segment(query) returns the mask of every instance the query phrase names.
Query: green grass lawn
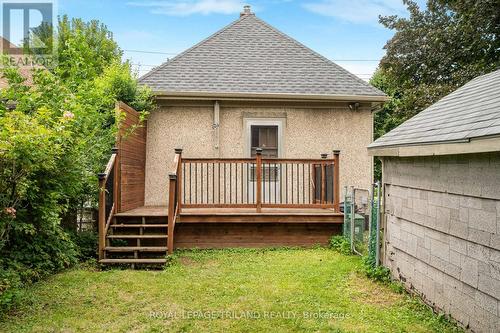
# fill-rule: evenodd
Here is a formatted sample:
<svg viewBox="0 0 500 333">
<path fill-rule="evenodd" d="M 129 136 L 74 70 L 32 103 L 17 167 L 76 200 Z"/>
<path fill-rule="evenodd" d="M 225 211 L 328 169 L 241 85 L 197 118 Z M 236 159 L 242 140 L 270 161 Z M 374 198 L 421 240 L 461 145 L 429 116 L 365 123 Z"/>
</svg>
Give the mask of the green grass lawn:
<svg viewBox="0 0 500 333">
<path fill-rule="evenodd" d="M 69 270 L 35 285 L 26 292 L 26 303 L 0 322 L 0 332 L 267 332 L 454 332 L 460 330 L 442 318 L 434 314 L 413 297 L 395 292 L 393 288 L 370 281 L 361 274 L 361 258 L 344 256 L 327 249 L 312 249 L 239 250 L 188 251 L 179 253 L 163 271 L 128 270 L 113 269 L 101 271 L 85 268 Z"/>
</svg>

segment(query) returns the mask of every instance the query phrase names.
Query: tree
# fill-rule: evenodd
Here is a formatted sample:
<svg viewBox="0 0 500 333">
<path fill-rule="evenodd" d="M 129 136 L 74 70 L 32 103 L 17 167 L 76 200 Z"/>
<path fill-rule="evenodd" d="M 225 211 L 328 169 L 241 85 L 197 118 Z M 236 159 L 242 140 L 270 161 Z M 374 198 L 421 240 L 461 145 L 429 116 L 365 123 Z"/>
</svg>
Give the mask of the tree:
<svg viewBox="0 0 500 333">
<path fill-rule="evenodd" d="M 128 63 L 122 63 L 120 50 L 105 26 L 96 21 L 85 23 L 78 19 L 70 21 L 64 17 L 60 20 L 56 39 L 59 51 L 55 68 L 33 70 L 33 85 L 28 86 L 16 67 L 2 68 L 2 74 L 10 85 L 0 91 L 0 310 L 11 303 L 12 293 L 19 285 L 71 265 L 77 259 L 78 251 L 68 234 L 61 226 L 61 217 L 82 201 L 95 200 L 97 192 L 97 173 L 101 171 L 110 154 L 110 149 L 114 143 L 117 124 L 114 107 L 116 101 L 121 100 L 146 113 L 152 106 L 152 95 L 148 89 L 138 86 Z M 45 30 L 40 39 L 48 35 Z"/>
<path fill-rule="evenodd" d="M 51 25 L 43 24 L 31 30 L 32 39 L 39 40 L 50 48 L 55 40 L 57 44 L 57 51 L 54 57 L 54 66 L 47 69 L 53 73 L 68 84 L 78 86 L 80 83 L 91 80 L 102 74 L 105 69 L 114 62 L 121 59 L 122 52 L 113 38 L 112 32 L 108 30 L 105 25 L 96 20 L 85 22 L 78 18 L 69 19 L 65 14 L 58 21 L 58 28 L 54 38 L 54 36 Z"/>
<path fill-rule="evenodd" d="M 386 55 L 382 58 L 377 71 L 369 82 L 383 91 L 391 97 L 390 101 L 386 102 L 375 116 L 375 138 L 380 137 L 449 93 L 477 76 L 493 71 L 500 67 L 500 0 L 428 0 L 426 9 L 420 9 L 415 1 L 403 0 L 409 12 L 409 18 L 394 16 L 380 17 L 380 23 L 396 33 L 385 45 Z M 376 160 L 375 171 L 376 180 L 381 178 L 380 163 Z"/>
<path fill-rule="evenodd" d="M 428 0 L 426 9 L 420 9 L 415 1 L 403 0 L 409 12 L 409 18 L 394 16 L 380 17 L 380 23 L 395 32 L 394 36 L 385 44 L 386 54 L 381 60 L 378 73 L 371 82 L 398 100 L 385 107 L 391 110 L 393 117 L 386 117 L 384 124 L 378 124 L 377 132 L 382 134 L 431 105 L 444 96 L 477 76 L 490 72 L 500 67 L 500 2 L 496 0 Z"/>
</svg>

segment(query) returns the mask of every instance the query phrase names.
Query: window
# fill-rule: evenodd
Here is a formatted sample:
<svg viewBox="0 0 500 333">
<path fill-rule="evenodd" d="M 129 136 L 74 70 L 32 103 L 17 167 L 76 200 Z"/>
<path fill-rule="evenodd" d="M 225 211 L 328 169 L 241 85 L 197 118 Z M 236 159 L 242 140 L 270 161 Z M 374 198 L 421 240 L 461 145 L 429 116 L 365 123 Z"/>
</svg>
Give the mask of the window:
<svg viewBox="0 0 500 333">
<path fill-rule="evenodd" d="M 279 156 L 278 129 L 278 125 L 251 125 L 250 128 L 251 156 L 255 157 L 257 148 L 262 148 L 262 156 L 268 158 L 276 158 Z M 275 182 L 277 178 L 278 169 L 276 166 L 268 165 L 264 165 L 262 168 L 262 181 Z M 256 181 L 256 172 L 255 167 L 252 167 L 251 174 L 251 181 Z"/>
<path fill-rule="evenodd" d="M 278 158 L 278 126 L 274 125 L 251 125 L 251 156 L 254 157 L 256 153 L 256 149 L 259 148 L 263 149 L 262 155 L 265 157 L 271 157 Z"/>
</svg>

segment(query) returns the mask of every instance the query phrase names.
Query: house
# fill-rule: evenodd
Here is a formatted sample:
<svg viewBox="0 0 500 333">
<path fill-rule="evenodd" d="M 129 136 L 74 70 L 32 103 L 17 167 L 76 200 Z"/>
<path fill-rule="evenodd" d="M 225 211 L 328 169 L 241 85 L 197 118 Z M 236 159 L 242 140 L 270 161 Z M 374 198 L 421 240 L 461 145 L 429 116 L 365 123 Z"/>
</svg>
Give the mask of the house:
<svg viewBox="0 0 500 333">
<path fill-rule="evenodd" d="M 115 177 L 117 193 L 115 200 L 109 200 L 107 213 L 103 211 L 101 219 L 105 233 L 101 237 L 101 257 L 120 250 L 131 250 L 130 246 L 117 248 L 105 245 L 106 241 L 120 236 L 117 231 L 127 218 L 131 225 L 152 224 L 147 218 L 165 222 L 168 216 L 169 226 L 158 230 L 159 235 L 167 237 L 170 251 L 174 248 L 297 245 L 326 244 L 331 235 L 340 231 L 343 216 L 339 209 L 340 188 L 347 184 L 368 188 L 372 178 L 372 158 L 367 155 L 365 148 L 372 140 L 372 109 L 387 98 L 382 92 L 258 18 L 246 5 L 239 19 L 142 77 L 140 83 L 148 86 L 155 92 L 158 108 L 149 115 L 146 125 L 131 138 L 119 138 L 114 163 L 109 164 L 107 172 L 100 176 L 103 188 L 117 160 L 121 162 Z M 124 126 L 132 126 L 139 117 L 129 108 L 121 103 L 117 108 L 127 115 Z M 136 252 L 150 248 L 136 245 L 133 250 L 137 262 L 146 257 Z M 102 262 L 121 262 L 109 256 Z"/>
<path fill-rule="evenodd" d="M 381 157 L 385 208 L 385 221 L 384 264 L 390 268 L 394 277 L 399 278 L 422 295 L 429 303 L 451 315 L 463 324 L 478 332 L 498 332 L 500 323 L 500 69 L 489 74 L 478 77 L 463 86 L 369 145 L 370 155 Z"/>
</svg>

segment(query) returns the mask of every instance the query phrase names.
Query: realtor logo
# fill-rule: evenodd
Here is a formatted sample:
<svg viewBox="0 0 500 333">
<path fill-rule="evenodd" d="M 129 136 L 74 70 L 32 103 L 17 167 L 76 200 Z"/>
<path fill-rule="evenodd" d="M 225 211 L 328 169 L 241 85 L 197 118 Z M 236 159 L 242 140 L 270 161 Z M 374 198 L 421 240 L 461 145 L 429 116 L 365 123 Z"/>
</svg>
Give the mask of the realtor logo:
<svg viewBox="0 0 500 333">
<path fill-rule="evenodd" d="M 54 56 L 57 43 L 53 42 L 55 29 L 53 24 L 56 17 L 56 4 L 54 0 L 46 0 L 42 1 L 34 0 L 0 0 L 2 37 L 2 41 L 0 46 L 2 54 L 11 56 L 16 55 L 29 54 L 38 57 Z"/>
</svg>

